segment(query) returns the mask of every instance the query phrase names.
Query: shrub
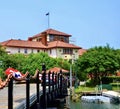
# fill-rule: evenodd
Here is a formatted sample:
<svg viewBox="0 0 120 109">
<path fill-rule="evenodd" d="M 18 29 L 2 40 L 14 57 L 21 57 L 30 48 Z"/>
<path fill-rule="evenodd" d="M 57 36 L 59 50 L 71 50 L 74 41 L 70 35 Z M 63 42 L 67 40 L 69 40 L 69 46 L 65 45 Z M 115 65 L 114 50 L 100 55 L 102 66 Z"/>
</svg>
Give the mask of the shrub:
<svg viewBox="0 0 120 109">
<path fill-rule="evenodd" d="M 102 78 L 102 82 L 103 84 L 107 84 L 115 82 L 120 81 L 120 77 L 118 76 L 107 76 L 109 77 L 104 77 Z"/>
<path fill-rule="evenodd" d="M 1 67 L 0 69 L 0 77 L 3 79 L 7 78 L 6 77 L 6 76 L 3 69 Z"/>
</svg>

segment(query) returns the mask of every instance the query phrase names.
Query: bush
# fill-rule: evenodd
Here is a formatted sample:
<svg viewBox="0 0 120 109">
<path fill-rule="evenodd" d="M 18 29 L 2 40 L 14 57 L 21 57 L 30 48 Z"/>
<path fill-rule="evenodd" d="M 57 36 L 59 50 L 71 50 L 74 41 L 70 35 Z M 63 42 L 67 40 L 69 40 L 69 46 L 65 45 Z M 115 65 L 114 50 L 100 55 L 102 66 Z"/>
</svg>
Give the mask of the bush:
<svg viewBox="0 0 120 109">
<path fill-rule="evenodd" d="M 120 83 L 109 83 L 113 86 L 117 86 L 115 87 L 119 86 L 120 88 Z"/>
<path fill-rule="evenodd" d="M 0 78 L 5 79 L 6 77 L 5 73 L 4 73 L 3 69 L 0 68 Z"/>
<path fill-rule="evenodd" d="M 102 79 L 102 83 L 105 84 L 114 83 L 112 82 L 120 81 L 120 77 L 118 76 L 110 76 L 106 77 L 103 77 Z"/>
<path fill-rule="evenodd" d="M 86 82 L 86 86 L 91 87 L 95 86 L 95 83 L 93 79 L 88 79 Z"/>
</svg>

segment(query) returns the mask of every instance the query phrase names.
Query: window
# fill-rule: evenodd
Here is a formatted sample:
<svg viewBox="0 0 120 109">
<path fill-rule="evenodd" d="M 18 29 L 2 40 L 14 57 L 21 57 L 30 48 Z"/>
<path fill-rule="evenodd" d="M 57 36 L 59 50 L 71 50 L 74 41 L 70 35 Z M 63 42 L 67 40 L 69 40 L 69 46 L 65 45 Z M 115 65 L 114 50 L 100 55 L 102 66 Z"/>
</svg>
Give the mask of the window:
<svg viewBox="0 0 120 109">
<path fill-rule="evenodd" d="M 52 54 L 52 50 L 50 48 L 50 54 Z"/>
<path fill-rule="evenodd" d="M 31 53 L 33 53 L 33 49 L 31 49 Z"/>
<path fill-rule="evenodd" d="M 37 50 L 38 54 L 40 51 L 41 50 Z"/>
<path fill-rule="evenodd" d="M 54 36 L 52 35 L 49 36 L 49 41 L 53 41 L 54 40 Z"/>
<path fill-rule="evenodd" d="M 18 53 L 20 53 L 20 48 L 18 48 Z"/>
<path fill-rule="evenodd" d="M 38 39 L 37 37 L 37 42 L 39 42 L 43 39 L 40 37 Z"/>
<path fill-rule="evenodd" d="M 70 48 L 64 48 L 63 50 L 63 54 L 73 54 L 73 50 Z"/>
<path fill-rule="evenodd" d="M 26 55 L 27 53 L 27 49 L 25 47 L 24 52 Z"/>
<path fill-rule="evenodd" d="M 60 41 L 64 41 L 64 36 L 58 36 L 60 37 Z"/>
<path fill-rule="evenodd" d="M 64 41 L 68 43 L 69 43 L 69 38 L 68 37 L 64 37 Z"/>
<path fill-rule="evenodd" d="M 61 49 L 58 51 L 61 52 Z"/>
</svg>

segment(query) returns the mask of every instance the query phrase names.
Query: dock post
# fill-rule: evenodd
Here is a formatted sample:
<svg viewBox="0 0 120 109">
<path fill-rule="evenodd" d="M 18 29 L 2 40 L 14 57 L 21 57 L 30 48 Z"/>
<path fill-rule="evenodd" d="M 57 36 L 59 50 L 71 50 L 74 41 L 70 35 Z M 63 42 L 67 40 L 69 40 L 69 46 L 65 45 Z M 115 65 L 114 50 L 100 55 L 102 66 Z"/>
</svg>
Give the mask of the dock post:
<svg viewBox="0 0 120 109">
<path fill-rule="evenodd" d="M 30 105 L 29 107 L 30 101 L 30 75 L 28 73 L 28 76 L 26 78 L 26 109 L 30 109 Z"/>
<path fill-rule="evenodd" d="M 8 85 L 8 109 L 13 109 L 13 78 L 11 78 Z"/>
</svg>

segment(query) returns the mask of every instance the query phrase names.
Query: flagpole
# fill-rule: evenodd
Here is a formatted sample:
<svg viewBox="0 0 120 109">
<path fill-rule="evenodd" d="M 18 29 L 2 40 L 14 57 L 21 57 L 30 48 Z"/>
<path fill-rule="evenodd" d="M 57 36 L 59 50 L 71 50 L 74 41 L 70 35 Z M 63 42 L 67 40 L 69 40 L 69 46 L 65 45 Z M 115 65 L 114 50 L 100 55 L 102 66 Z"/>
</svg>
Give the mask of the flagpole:
<svg viewBox="0 0 120 109">
<path fill-rule="evenodd" d="M 45 15 L 48 16 L 48 30 L 50 26 L 50 13 L 49 12 Z"/>
<path fill-rule="evenodd" d="M 48 30 L 50 27 L 50 15 L 48 15 Z"/>
</svg>

